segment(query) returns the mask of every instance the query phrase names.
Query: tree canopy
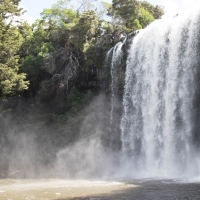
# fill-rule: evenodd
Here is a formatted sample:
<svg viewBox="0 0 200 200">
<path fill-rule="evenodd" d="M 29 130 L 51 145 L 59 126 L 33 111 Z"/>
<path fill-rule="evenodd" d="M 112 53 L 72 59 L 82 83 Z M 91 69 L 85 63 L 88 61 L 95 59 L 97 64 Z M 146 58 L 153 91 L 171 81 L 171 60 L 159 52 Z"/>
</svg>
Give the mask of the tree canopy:
<svg viewBox="0 0 200 200">
<path fill-rule="evenodd" d="M 23 11 L 19 6 L 20 0 L 1 0 L 0 7 L 0 96 L 5 96 L 14 95 L 26 90 L 34 94 L 45 85 L 44 82 L 54 84 L 52 77 L 59 77 L 63 80 L 57 85 L 65 85 L 64 80 L 68 82 L 73 77 L 78 77 L 73 73 L 80 73 L 80 70 L 87 71 L 90 67 L 96 65 L 101 66 L 106 52 L 113 45 L 120 39 L 120 33 L 124 32 L 128 33 L 146 27 L 153 21 L 160 18 L 163 14 L 162 7 L 152 5 L 145 1 L 131 0 L 113 0 L 111 4 L 104 2 L 101 3 L 101 7 L 96 7 L 97 3 L 95 0 L 91 1 L 87 0 L 80 0 L 80 5 L 74 9 L 73 2 L 69 0 L 60 0 L 50 8 L 45 8 L 41 14 L 41 19 L 38 19 L 31 25 L 24 21 L 17 22 L 15 17 L 21 15 Z M 65 72 L 69 73 L 69 77 L 63 79 L 61 74 Z M 104 17 L 106 12 L 108 17 Z M 67 88 L 70 84 L 66 83 Z"/>
<path fill-rule="evenodd" d="M 160 19 L 164 12 L 161 6 L 155 6 L 145 1 L 131 0 L 113 0 L 112 3 L 112 7 L 109 8 L 108 13 L 109 15 L 113 16 L 117 23 L 121 23 L 127 31 L 135 31 L 133 30 L 144 28 L 156 19 Z"/>
<path fill-rule="evenodd" d="M 18 54 L 18 50 L 21 44 L 21 41 L 20 34 L 16 25 L 14 25 L 14 18 L 15 16 L 19 16 L 21 11 L 18 7 L 19 0 L 2 0 L 0 6 L 0 61 L 0 94 L 1 96 L 6 95 L 13 95 L 24 90 L 28 89 L 28 86 L 29 82 L 25 80 L 26 78 L 26 74 L 24 73 L 19 73 L 19 61 L 20 55 Z"/>
</svg>

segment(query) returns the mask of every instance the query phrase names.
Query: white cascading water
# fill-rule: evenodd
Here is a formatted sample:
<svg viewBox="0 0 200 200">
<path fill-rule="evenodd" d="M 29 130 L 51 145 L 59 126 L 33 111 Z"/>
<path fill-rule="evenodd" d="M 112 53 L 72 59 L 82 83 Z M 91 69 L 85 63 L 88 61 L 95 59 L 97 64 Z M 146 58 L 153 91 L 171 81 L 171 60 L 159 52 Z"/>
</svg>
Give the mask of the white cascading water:
<svg viewBox="0 0 200 200">
<path fill-rule="evenodd" d="M 113 53 L 111 63 L 111 94 L 111 111 L 110 116 L 111 126 L 113 122 L 113 112 L 115 104 L 115 96 L 117 91 L 116 91 L 118 87 L 117 88 L 117 84 L 119 76 L 119 66 L 121 66 L 121 62 L 123 57 L 123 53 L 122 48 L 123 44 L 122 42 L 118 42 L 113 49 Z"/>
<path fill-rule="evenodd" d="M 189 176 L 194 175 L 197 171 L 196 160 L 197 158 L 192 145 L 192 134 L 193 124 L 191 115 L 193 111 L 193 101 L 196 88 L 194 78 L 195 72 L 197 65 L 197 46 L 199 38 L 200 28 L 200 11 L 189 15 L 180 15 L 170 19 L 164 18 L 153 23 L 145 29 L 140 31 L 138 35 L 134 38 L 128 55 L 127 62 L 124 94 L 123 99 L 123 106 L 124 108 L 121 123 L 121 130 L 122 152 L 124 156 L 123 161 L 129 163 L 132 174 L 140 172 L 141 175 L 147 177 L 172 177 Z"/>
</svg>

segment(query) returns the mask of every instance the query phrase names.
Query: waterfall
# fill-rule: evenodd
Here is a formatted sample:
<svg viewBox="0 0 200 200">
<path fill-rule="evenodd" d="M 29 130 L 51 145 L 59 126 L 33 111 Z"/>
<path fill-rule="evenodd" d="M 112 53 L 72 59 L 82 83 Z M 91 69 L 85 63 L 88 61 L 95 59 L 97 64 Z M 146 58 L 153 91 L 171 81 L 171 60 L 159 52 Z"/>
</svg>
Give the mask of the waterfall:
<svg viewBox="0 0 200 200">
<path fill-rule="evenodd" d="M 119 72 L 122 70 L 120 69 L 121 65 L 123 56 L 123 53 L 122 48 L 123 44 L 124 43 L 120 42 L 116 44 L 113 50 L 113 53 L 111 63 L 111 112 L 110 116 L 111 120 L 111 124 L 112 126 L 113 118 L 113 112 L 115 104 L 115 102 L 116 98 L 115 98 L 118 88 L 118 84 L 117 86 L 119 79 Z"/>
<path fill-rule="evenodd" d="M 198 167 L 196 167 L 197 159 L 193 143 L 193 134 L 195 126 L 194 119 L 195 108 L 194 103 L 197 91 L 200 89 L 196 87 L 196 76 L 199 65 L 200 49 L 199 41 L 200 39 L 200 12 L 194 12 L 193 14 L 187 15 L 182 15 L 172 18 L 165 18 L 155 21 L 145 29 L 140 31 L 138 35 L 133 38 L 126 62 L 126 74 L 123 101 L 123 113 L 120 126 L 123 158 L 122 161 L 129 163 L 132 174 L 139 172 L 145 176 L 152 177 L 158 176 L 175 177 L 191 175 L 196 172 Z"/>
</svg>

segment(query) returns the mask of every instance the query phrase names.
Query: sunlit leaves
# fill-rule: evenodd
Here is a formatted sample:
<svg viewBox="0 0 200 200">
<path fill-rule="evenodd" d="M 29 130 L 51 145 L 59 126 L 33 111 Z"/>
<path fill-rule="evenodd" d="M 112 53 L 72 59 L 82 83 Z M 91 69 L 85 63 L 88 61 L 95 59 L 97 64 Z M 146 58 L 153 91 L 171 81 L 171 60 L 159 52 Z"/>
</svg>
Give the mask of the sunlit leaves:
<svg viewBox="0 0 200 200">
<path fill-rule="evenodd" d="M 90 43 L 95 39 L 96 34 L 98 30 L 98 23 L 99 25 L 98 17 L 95 11 L 89 10 L 81 15 L 77 24 L 74 28 L 72 32 L 71 39 L 72 42 L 83 51 L 85 52 L 88 48 Z"/>
<path fill-rule="evenodd" d="M 109 10 L 108 14 L 112 16 L 114 18 L 115 22 L 120 24 L 124 26 L 124 30 L 129 31 L 133 31 L 139 29 L 144 28 L 156 19 L 160 18 L 164 14 L 163 9 L 159 6 L 155 6 L 145 1 L 131 0 L 113 0 L 112 3 L 112 8 L 107 9 Z"/>
<path fill-rule="evenodd" d="M 23 73 L 19 73 L 19 55 L 17 55 L 19 49 L 22 42 L 22 38 L 20 32 L 19 34 L 18 28 L 11 23 L 12 22 L 12 18 L 15 16 L 20 14 L 21 9 L 18 9 L 18 2 L 20 1 L 14 0 L 16 1 L 7 0 L 3 0 L 1 4 L 0 5 L 0 13 L 1 11 L 0 20 L 0 96 L 9 95 L 13 95 L 17 93 L 27 89 L 28 87 L 29 82 L 25 80 L 27 76 Z M 9 18 L 11 21 L 8 21 Z"/>
<path fill-rule="evenodd" d="M 140 23 L 143 28 L 144 26 L 144 28 L 152 22 L 154 21 L 154 18 L 152 14 L 150 13 L 149 12 L 149 11 L 142 7 L 141 10 L 141 16 L 139 18 Z"/>
</svg>

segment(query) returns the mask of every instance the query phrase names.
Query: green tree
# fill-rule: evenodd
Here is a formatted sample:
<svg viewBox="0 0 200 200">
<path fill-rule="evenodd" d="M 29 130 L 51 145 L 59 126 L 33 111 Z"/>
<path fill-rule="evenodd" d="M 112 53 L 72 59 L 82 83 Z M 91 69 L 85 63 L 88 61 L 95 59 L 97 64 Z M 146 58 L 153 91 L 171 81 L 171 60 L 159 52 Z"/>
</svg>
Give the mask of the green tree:
<svg viewBox="0 0 200 200">
<path fill-rule="evenodd" d="M 26 74 L 24 73 L 19 73 L 19 70 L 20 66 L 18 60 L 19 62 L 19 56 L 17 53 L 20 47 L 21 43 L 20 39 L 20 35 L 16 26 L 12 25 L 14 24 L 14 17 L 20 15 L 21 11 L 18 7 L 19 0 L 2 0 L 0 6 L 0 96 L 11 95 L 13 95 L 24 90 L 28 89 L 28 86 L 29 82 L 25 80 L 26 78 Z"/>
<path fill-rule="evenodd" d="M 150 23 L 154 21 L 154 18 L 152 14 L 150 13 L 149 12 L 149 11 L 142 7 L 140 10 L 141 14 L 139 18 L 139 23 L 140 23 L 142 28 L 144 28 L 150 24 Z"/>
<path fill-rule="evenodd" d="M 142 1 L 141 4 L 141 6 L 151 14 L 153 14 L 151 15 L 155 18 L 153 19 L 160 19 L 164 13 L 163 7 L 158 5 L 155 6 L 145 1 Z"/>
<path fill-rule="evenodd" d="M 68 9 L 68 3 L 71 1 L 69 0 L 59 0 L 55 5 L 54 3 L 50 9 L 44 9 L 42 13 L 41 12 L 42 19 L 48 22 L 49 26 L 53 25 L 53 26 L 57 28 L 68 28 L 72 27 L 78 22 L 77 13 L 78 12 L 74 11 L 70 6 Z M 49 28 L 53 28 L 53 27 L 49 27 Z"/>
<path fill-rule="evenodd" d="M 57 55 L 61 50 L 65 49 L 67 44 L 68 43 L 72 33 L 72 28 L 77 24 L 78 20 L 77 16 L 77 12 L 70 8 L 67 8 L 70 0 L 60 0 L 49 9 L 44 9 L 42 13 L 41 12 L 42 19 L 36 20 L 34 24 L 30 27 L 23 25 L 21 29 L 20 28 L 23 39 L 23 44 L 20 51 L 22 66 L 21 71 L 26 73 L 27 77 L 30 81 L 29 93 L 35 95 L 42 86 L 42 82 L 47 80 L 51 78 L 52 74 L 47 70 L 53 63 L 47 63 L 53 55 Z"/>
<path fill-rule="evenodd" d="M 45 61 L 46 56 L 47 58 L 49 54 L 54 51 L 54 48 L 51 41 L 50 36 L 51 35 L 49 29 L 46 29 L 46 24 L 47 23 L 42 20 L 36 20 L 36 22 L 31 26 L 25 23 L 20 26 L 19 28 L 22 39 L 22 44 L 19 53 L 21 58 L 20 60 L 21 64 L 21 68 L 20 71 L 26 73 L 27 75 L 28 80 L 30 81 L 29 92 L 34 95 L 38 90 L 40 86 L 41 81 L 45 79 L 47 75 L 48 76 L 44 69 Z"/>
<path fill-rule="evenodd" d="M 108 9 L 108 14 L 112 16 L 115 20 L 115 24 L 120 24 L 124 26 L 123 28 L 124 30 L 129 32 L 138 29 L 144 28 L 156 19 L 159 19 L 164 13 L 162 7 L 158 6 L 151 5 L 151 4 L 145 1 L 131 0 L 113 0 L 112 3 L 112 8 Z"/>
<path fill-rule="evenodd" d="M 60 0 L 49 9 L 44 9 L 44 10 L 41 14 L 43 23 L 43 27 L 45 27 L 46 31 L 48 31 L 50 35 L 49 36 L 50 40 L 55 49 L 62 47 L 64 47 L 71 37 L 72 33 L 72 29 L 75 27 L 79 20 L 78 13 L 71 8 L 68 4 L 70 3 L 70 0 Z"/>
<path fill-rule="evenodd" d="M 97 37 L 97 33 L 99 30 L 99 23 L 98 16 L 96 12 L 92 10 L 89 10 L 80 15 L 80 16 L 79 20 L 77 24 L 73 29 L 73 32 L 71 36 L 71 41 L 79 48 L 84 52 L 86 52 L 90 45 L 95 43 Z"/>
<path fill-rule="evenodd" d="M 132 28 L 131 26 L 136 18 L 137 19 L 138 19 L 140 12 L 140 2 L 136 0 L 113 0 L 112 3 L 112 13 L 117 20 L 118 22 L 123 24 L 128 28 Z"/>
</svg>

